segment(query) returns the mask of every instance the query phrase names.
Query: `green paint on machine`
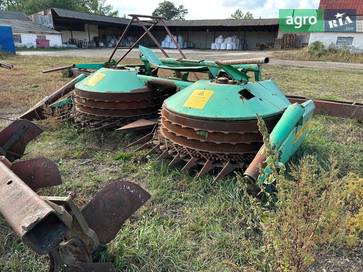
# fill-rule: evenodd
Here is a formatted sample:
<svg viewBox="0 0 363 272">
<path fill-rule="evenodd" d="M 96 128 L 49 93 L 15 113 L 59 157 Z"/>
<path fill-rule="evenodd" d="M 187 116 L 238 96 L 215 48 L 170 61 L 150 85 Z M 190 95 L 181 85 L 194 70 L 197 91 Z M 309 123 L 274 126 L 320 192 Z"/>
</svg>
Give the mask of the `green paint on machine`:
<svg viewBox="0 0 363 272">
<path fill-rule="evenodd" d="M 120 70 L 114 69 L 102 68 L 97 71 L 85 79 L 78 83 L 74 86 L 78 89 L 91 92 L 104 93 L 128 93 L 136 90 L 145 88 L 144 82 L 137 77 L 137 72 L 134 70 Z"/>
<path fill-rule="evenodd" d="M 256 119 L 256 113 L 263 117 L 268 117 L 282 113 L 290 103 L 275 83 L 271 80 L 255 82 L 250 82 L 242 85 L 222 84 L 215 83 L 207 80 L 200 80 L 170 97 L 164 102 L 167 109 L 176 113 L 196 118 L 232 120 L 243 120 Z"/>
</svg>

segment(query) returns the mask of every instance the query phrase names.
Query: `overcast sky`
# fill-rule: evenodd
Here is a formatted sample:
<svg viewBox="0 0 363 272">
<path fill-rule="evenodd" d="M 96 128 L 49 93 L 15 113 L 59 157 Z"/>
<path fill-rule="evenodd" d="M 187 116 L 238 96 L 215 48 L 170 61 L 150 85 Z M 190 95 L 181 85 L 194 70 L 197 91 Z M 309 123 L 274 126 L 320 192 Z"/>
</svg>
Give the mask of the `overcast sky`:
<svg viewBox="0 0 363 272">
<path fill-rule="evenodd" d="M 284 8 L 318 8 L 319 0 L 170 0 L 177 5 L 183 5 L 189 11 L 185 19 L 222 19 L 229 18 L 232 13 L 238 8 L 244 11 L 251 11 L 256 18 L 278 18 L 278 10 Z M 107 3 L 112 4 L 119 12 L 119 16 L 121 16 L 133 13 L 138 14 L 151 14 L 161 0 L 130 0 L 126 1 L 120 0 L 107 0 Z"/>
</svg>

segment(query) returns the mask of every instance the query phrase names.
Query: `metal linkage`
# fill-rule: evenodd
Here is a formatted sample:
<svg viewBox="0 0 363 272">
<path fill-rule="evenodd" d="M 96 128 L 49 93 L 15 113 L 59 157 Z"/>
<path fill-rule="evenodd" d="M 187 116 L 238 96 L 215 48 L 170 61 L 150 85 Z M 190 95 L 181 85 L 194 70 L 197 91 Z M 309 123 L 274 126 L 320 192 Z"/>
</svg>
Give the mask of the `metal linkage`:
<svg viewBox="0 0 363 272">
<path fill-rule="evenodd" d="M 139 43 L 147 34 L 157 47 L 162 52 L 165 57 L 169 57 L 165 50 L 161 46 L 155 37 L 151 32 L 154 27 L 158 25 L 163 26 L 168 35 L 171 36 L 172 40 L 181 56 L 184 60 L 186 57 L 182 51 L 178 44 L 167 25 L 165 21 L 165 18 L 156 16 L 139 15 L 135 14 L 130 14 L 131 19 L 129 23 L 125 29 L 117 43 L 117 44 L 109 58 L 108 62 L 110 63 L 115 54 L 120 47 L 121 44 L 127 33 L 132 25 L 134 24 L 142 28 L 144 32 L 133 44 L 117 62 L 116 60 L 116 65 L 120 63 Z M 146 19 L 148 20 L 141 20 Z"/>
<path fill-rule="evenodd" d="M 70 271 L 75 272 L 93 272 L 116 271 L 111 263 L 100 263 L 94 257 L 94 253 L 100 250 L 116 236 L 124 222 L 139 208 L 147 201 L 150 195 L 140 187 L 134 183 L 124 179 L 118 180 L 108 184 L 95 195 L 84 207 L 80 208 L 74 203 L 75 194 L 71 193 L 68 197 L 45 196 L 41 197 L 34 191 L 42 188 L 61 184 L 61 178 L 58 170 L 54 163 L 46 159 L 36 159 L 12 163 L 2 156 L 0 160 L 0 212 L 11 227 L 24 243 L 37 253 L 41 255 L 49 255 L 50 263 L 50 272 Z"/>
</svg>

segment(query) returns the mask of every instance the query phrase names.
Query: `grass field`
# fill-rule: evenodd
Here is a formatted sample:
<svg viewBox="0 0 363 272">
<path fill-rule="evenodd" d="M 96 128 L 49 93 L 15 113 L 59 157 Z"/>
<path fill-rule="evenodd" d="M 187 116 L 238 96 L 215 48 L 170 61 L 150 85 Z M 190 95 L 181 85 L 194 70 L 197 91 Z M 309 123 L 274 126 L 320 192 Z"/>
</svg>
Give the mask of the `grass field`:
<svg viewBox="0 0 363 272">
<path fill-rule="evenodd" d="M 363 63 L 363 53 L 357 54 L 352 54 L 345 52 L 327 52 L 323 54 L 319 55 L 313 55 L 308 53 L 308 48 L 304 48 L 302 49 L 295 49 L 280 51 L 273 54 L 275 58 L 282 59 L 291 60 L 314 61 L 327 61 L 338 62 L 359 63 Z"/>
<path fill-rule="evenodd" d="M 70 124 L 49 119 L 38 123 L 46 131 L 29 146 L 27 158 L 43 156 L 54 160 L 62 173 L 63 185 L 42 191 L 44 195 L 64 195 L 71 191 L 77 192 L 77 200 L 80 205 L 87 202 L 95 192 L 108 182 L 123 177 L 128 177 L 136 181 L 152 195 L 151 199 L 125 224 L 115 240 L 108 245 L 108 253 L 104 258 L 113 262 L 119 271 L 304 271 L 306 266 L 313 271 L 363 271 L 362 223 L 357 215 L 362 204 L 358 203 L 348 211 L 335 207 L 325 212 L 325 207 L 334 207 L 321 193 L 333 184 L 342 193 L 346 182 L 353 176 L 353 184 L 363 178 L 363 125 L 353 120 L 318 116 L 313 119 L 307 139 L 292 161 L 306 171 L 300 175 L 301 180 L 309 180 L 308 185 L 298 181 L 300 195 L 294 194 L 294 184 L 290 175 L 293 167 L 289 167 L 285 176 L 292 186 L 285 190 L 282 199 L 293 200 L 308 197 L 321 211 L 317 220 L 302 220 L 297 206 L 293 206 L 293 201 L 279 204 L 274 211 L 262 202 L 246 193 L 246 186 L 241 178 L 230 177 L 218 183 L 212 183 L 212 177 L 196 179 L 181 173 L 176 169 L 168 169 L 165 163 L 157 162 L 152 155 L 146 162 L 137 162 L 144 152 L 123 151 L 123 146 L 139 135 L 122 135 L 118 132 L 102 132 L 78 131 Z M 0 117 L 12 118 L 67 81 L 59 73 L 43 75 L 40 71 L 47 68 L 92 60 L 64 58 L 22 57 L 11 57 L 5 60 L 16 65 L 14 71 L 0 70 Z M 286 93 L 303 95 L 315 98 L 330 98 L 362 102 L 363 71 L 314 70 L 301 68 L 266 66 L 265 77 L 273 77 Z M 0 271 L 47 271 L 47 261 L 45 257 L 36 256 L 18 240 L 4 221 L 0 218 Z M 321 225 L 308 237 L 313 245 L 307 246 L 300 252 L 305 262 L 301 269 L 296 264 L 293 248 L 297 242 L 280 235 L 286 230 L 282 221 L 306 228 L 314 224 Z M 354 243 L 346 243 L 349 237 L 344 227 L 348 214 L 357 219 Z M 345 197 L 344 209 L 354 203 Z M 363 181 L 358 187 L 363 202 Z M 337 164 L 333 169 L 329 165 L 332 160 Z M 318 237 L 326 238 L 323 243 Z M 3 119 L 1 126 L 7 125 Z"/>
</svg>

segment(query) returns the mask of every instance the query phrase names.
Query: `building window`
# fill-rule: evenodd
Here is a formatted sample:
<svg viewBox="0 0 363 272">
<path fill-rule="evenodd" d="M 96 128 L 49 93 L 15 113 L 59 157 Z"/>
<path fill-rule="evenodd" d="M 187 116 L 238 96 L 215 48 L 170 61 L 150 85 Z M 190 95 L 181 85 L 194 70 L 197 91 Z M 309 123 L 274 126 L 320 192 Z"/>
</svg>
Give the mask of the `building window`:
<svg viewBox="0 0 363 272">
<path fill-rule="evenodd" d="M 17 43 L 22 43 L 21 36 L 22 35 L 16 34 L 14 35 L 13 36 L 14 42 Z"/>
<path fill-rule="evenodd" d="M 355 38 L 351 37 L 337 37 L 336 45 L 339 46 L 351 46 L 353 43 L 353 39 Z"/>
<path fill-rule="evenodd" d="M 44 35 L 37 35 L 37 39 L 40 40 L 46 40 L 46 36 Z"/>
</svg>

